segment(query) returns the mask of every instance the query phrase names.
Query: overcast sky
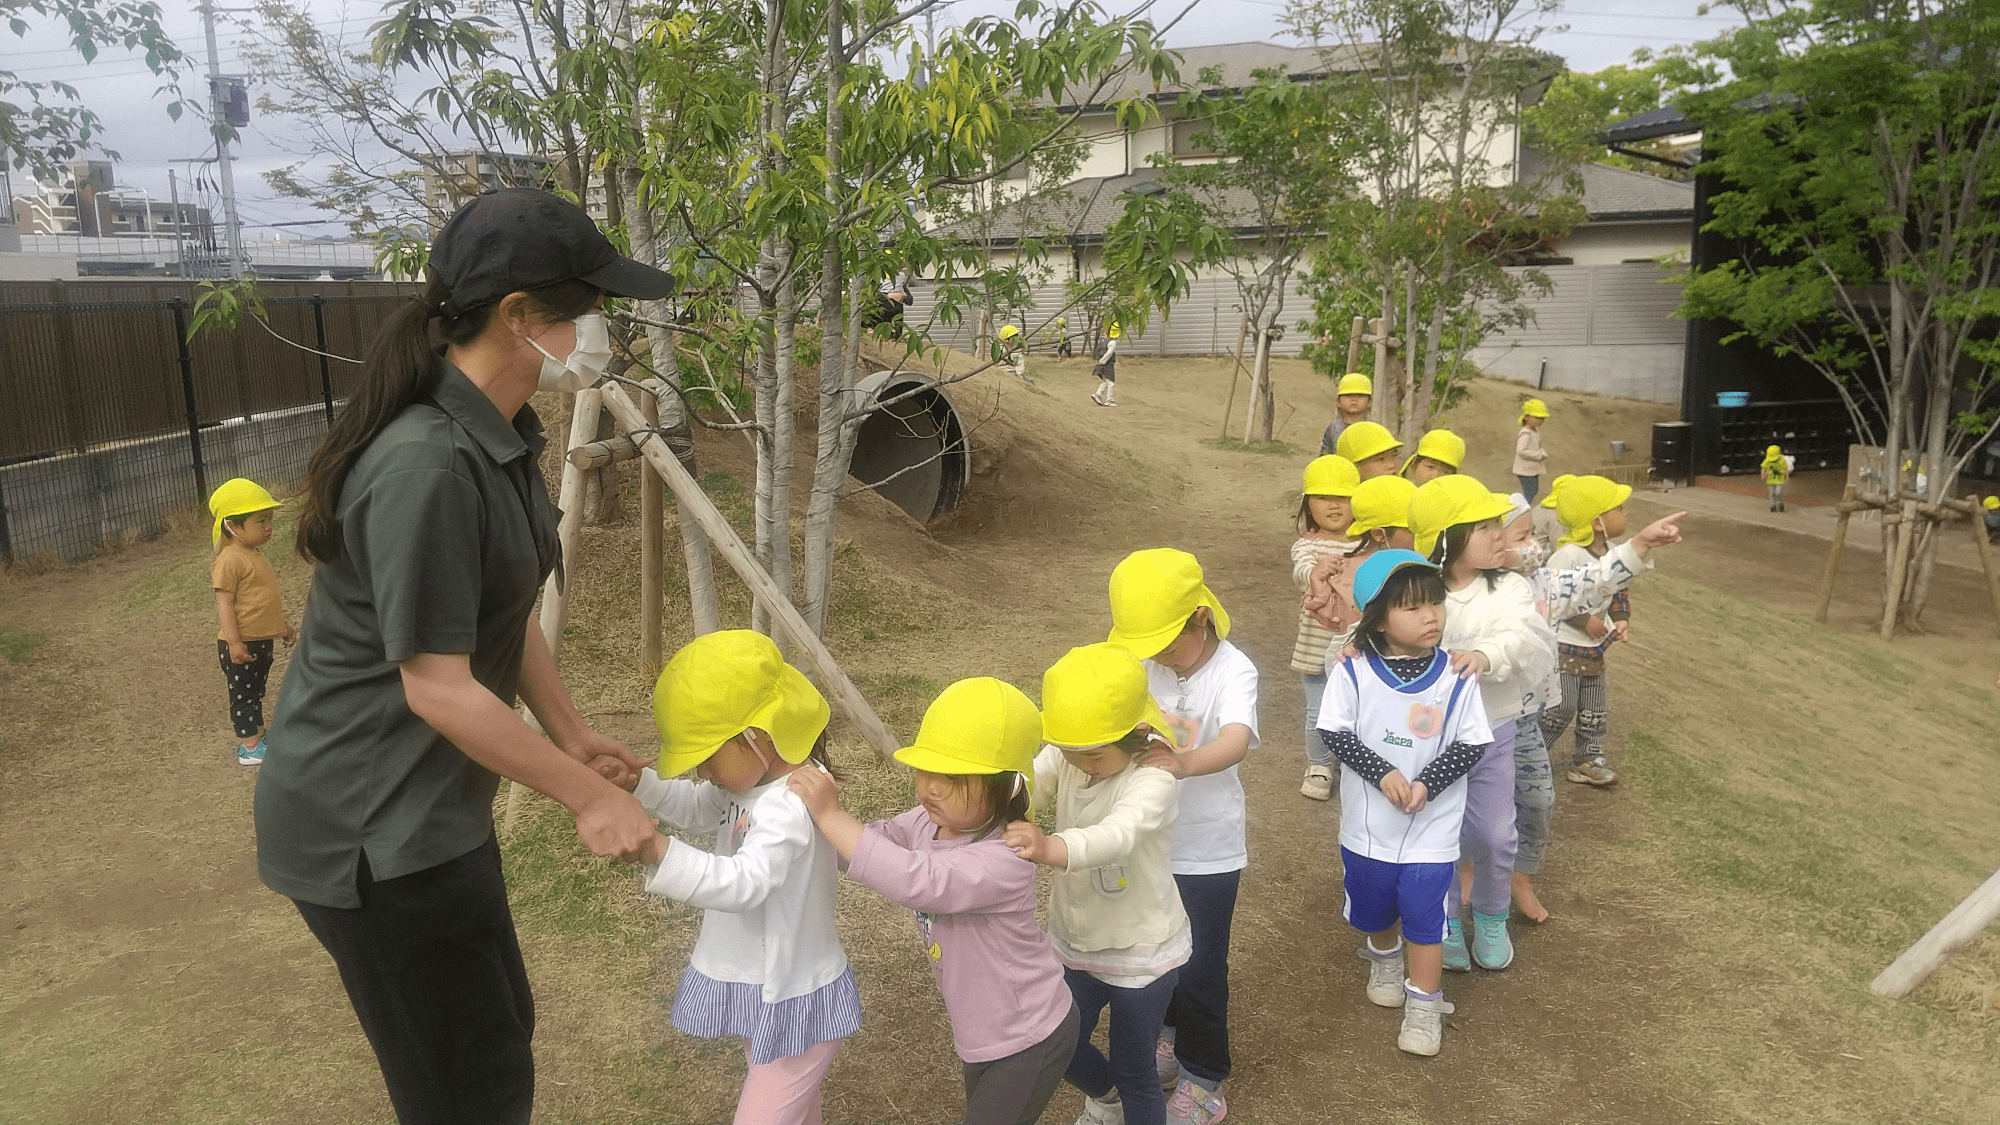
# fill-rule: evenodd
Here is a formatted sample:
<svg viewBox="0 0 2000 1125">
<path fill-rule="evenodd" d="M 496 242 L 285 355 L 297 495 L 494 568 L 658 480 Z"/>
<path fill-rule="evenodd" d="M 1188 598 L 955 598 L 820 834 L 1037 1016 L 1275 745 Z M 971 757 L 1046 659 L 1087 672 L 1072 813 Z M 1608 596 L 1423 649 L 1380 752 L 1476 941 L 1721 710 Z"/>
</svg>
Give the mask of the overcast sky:
<svg viewBox="0 0 2000 1125">
<path fill-rule="evenodd" d="M 24 79 L 69 81 L 108 125 L 104 144 L 120 153 L 114 176 L 121 187 L 146 190 L 156 199 L 167 199 L 169 166 L 185 181 L 189 159 L 212 149 L 204 127 L 190 115 L 171 122 L 140 57 L 112 48 L 101 53 L 93 64 L 83 65 L 51 22 L 31 18 L 31 30 L 24 39 L 0 29 L 0 55 Z M 1732 11 L 1698 15 L 1699 0 L 1576 0 L 1555 19 L 1568 30 L 1544 35 L 1540 45 L 1565 57 L 1572 70 L 1588 72 L 1629 60 L 1633 50 L 1697 41 L 1739 22 Z M 270 224 L 322 219 L 322 213 L 276 195 L 259 174 L 297 159 L 276 147 L 266 129 L 280 129 L 282 123 L 257 121 L 254 112 L 235 164 L 239 211 L 248 237 L 335 235 L 343 232 L 335 219 L 316 226 L 274 226 Z M 1198 0 L 1192 12 L 1171 31 L 1166 42 L 1176 47 L 1278 39 L 1282 0 Z M 308 0 L 325 30 L 339 32 L 343 42 L 361 43 L 381 10 L 376 0 Z M 167 0 L 166 29 L 202 68 L 207 55 L 201 19 L 186 0 Z M 956 23 L 977 15 L 1009 15 L 1014 0 L 957 0 L 941 19 Z M 244 73 L 239 31 L 225 21 L 217 34 L 222 73 Z M 1161 0 L 1154 17 L 1161 21 L 1181 8 L 1178 0 Z M 200 97 L 206 86 L 197 76 L 186 88 Z M 1130 7 L 1124 0 L 1110 0 L 1114 10 Z"/>
</svg>

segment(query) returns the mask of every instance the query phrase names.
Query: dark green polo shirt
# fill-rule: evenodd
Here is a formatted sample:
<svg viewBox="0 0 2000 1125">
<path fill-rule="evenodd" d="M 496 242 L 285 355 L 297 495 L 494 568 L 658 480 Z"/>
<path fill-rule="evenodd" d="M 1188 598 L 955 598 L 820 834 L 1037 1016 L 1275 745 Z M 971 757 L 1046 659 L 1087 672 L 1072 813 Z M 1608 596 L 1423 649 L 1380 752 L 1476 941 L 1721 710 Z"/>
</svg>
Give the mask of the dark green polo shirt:
<svg viewBox="0 0 2000 1125">
<path fill-rule="evenodd" d="M 363 852 L 376 881 L 414 873 L 462 856 L 487 841 L 499 777 L 472 761 L 409 709 L 398 665 L 416 653 L 469 654 L 472 675 L 511 706 L 516 698 L 526 634 L 540 584 L 558 561 L 557 516 L 537 461 L 545 442 L 539 418 L 525 405 L 510 423 L 457 368 L 442 359 L 434 388 L 394 418 L 357 459 L 342 487 L 338 504 L 342 543 L 338 556 L 315 566 L 299 641 L 279 694 L 254 805 L 262 881 L 283 895 L 332 907 L 357 908 L 356 871 Z"/>
</svg>

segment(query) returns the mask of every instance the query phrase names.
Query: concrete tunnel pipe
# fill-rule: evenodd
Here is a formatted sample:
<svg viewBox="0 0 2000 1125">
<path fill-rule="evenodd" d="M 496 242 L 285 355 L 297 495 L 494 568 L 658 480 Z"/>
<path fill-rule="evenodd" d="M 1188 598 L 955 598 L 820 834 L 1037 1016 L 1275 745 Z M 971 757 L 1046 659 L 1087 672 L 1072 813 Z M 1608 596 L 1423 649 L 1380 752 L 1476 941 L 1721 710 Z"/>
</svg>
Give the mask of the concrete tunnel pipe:
<svg viewBox="0 0 2000 1125">
<path fill-rule="evenodd" d="M 880 371 L 857 382 L 856 389 L 863 402 L 877 404 L 914 391 L 909 398 L 879 406 L 861 425 L 848 469 L 849 475 L 926 525 L 956 510 L 964 498 L 970 469 L 965 427 L 948 394 L 933 379 L 908 371 Z"/>
</svg>

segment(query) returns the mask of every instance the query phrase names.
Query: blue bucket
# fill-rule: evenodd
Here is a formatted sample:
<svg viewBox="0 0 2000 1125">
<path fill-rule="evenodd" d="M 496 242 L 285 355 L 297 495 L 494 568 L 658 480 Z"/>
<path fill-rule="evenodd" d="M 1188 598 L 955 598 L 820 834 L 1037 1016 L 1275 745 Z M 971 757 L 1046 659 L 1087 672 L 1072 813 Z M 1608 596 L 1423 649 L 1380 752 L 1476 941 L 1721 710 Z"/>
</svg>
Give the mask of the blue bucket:
<svg viewBox="0 0 2000 1125">
<path fill-rule="evenodd" d="M 1749 392 L 1735 391 L 1718 392 L 1716 396 L 1716 404 L 1720 407 L 1741 407 L 1747 405 L 1749 398 Z"/>
</svg>

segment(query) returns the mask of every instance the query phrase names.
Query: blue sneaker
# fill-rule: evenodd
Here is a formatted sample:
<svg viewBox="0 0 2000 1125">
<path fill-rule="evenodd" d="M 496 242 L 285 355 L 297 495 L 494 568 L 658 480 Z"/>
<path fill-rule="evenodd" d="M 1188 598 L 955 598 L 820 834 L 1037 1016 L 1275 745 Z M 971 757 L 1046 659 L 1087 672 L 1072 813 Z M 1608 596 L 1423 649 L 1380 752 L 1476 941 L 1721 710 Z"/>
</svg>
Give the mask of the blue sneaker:
<svg viewBox="0 0 2000 1125">
<path fill-rule="evenodd" d="M 1456 972 L 1469 972 L 1472 966 L 1463 935 L 1461 921 L 1457 918 L 1448 918 L 1446 922 L 1446 930 L 1442 946 L 1443 969 Z"/>
<path fill-rule="evenodd" d="M 1514 950 L 1507 928 L 1507 914 L 1489 915 L 1475 911 L 1473 913 L 1474 927 L 1472 954 L 1480 967 L 1496 971 L 1508 968 L 1514 957 Z"/>
<path fill-rule="evenodd" d="M 259 742 L 253 747 L 245 749 L 238 743 L 237 752 L 237 760 L 240 765 L 249 766 L 261 765 L 265 758 L 267 750 L 265 741 L 261 736 Z"/>
</svg>

